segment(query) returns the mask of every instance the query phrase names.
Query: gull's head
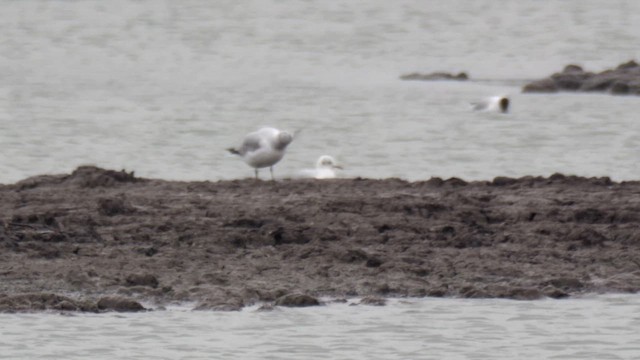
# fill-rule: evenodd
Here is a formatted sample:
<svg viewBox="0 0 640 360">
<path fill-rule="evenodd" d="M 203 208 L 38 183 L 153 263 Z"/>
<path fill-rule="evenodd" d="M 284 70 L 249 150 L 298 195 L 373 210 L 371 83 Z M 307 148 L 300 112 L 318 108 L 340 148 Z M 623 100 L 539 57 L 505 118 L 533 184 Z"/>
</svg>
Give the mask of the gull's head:
<svg viewBox="0 0 640 360">
<path fill-rule="evenodd" d="M 504 96 L 500 98 L 499 103 L 500 111 L 504 113 L 508 112 L 509 107 L 510 103 L 508 97 Z"/>
<path fill-rule="evenodd" d="M 328 155 L 323 155 L 317 160 L 316 164 L 316 168 L 321 169 L 342 169 L 342 167 L 341 166 L 337 164 L 336 160 L 332 157 Z"/>
<path fill-rule="evenodd" d="M 285 131 L 280 131 L 276 137 L 276 141 L 275 148 L 279 150 L 283 150 L 285 148 L 292 142 L 293 138 L 293 136 L 289 133 Z"/>
</svg>

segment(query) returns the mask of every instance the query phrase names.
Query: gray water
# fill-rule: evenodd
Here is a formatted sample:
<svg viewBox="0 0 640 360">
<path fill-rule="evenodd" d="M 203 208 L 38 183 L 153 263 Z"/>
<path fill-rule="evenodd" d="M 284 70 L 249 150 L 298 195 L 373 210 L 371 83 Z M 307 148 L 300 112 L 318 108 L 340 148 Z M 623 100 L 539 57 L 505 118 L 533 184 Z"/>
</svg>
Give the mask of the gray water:
<svg viewBox="0 0 640 360">
<path fill-rule="evenodd" d="M 640 297 L 636 295 L 609 295 L 577 299 L 532 301 L 460 299 L 416 299 L 396 300 L 384 307 L 333 304 L 317 308 L 279 309 L 269 312 L 258 312 L 255 307 L 238 312 L 195 312 L 180 308 L 137 314 L 66 315 L 52 314 L 28 314 L 0 315 L 0 359 L 280 359 L 594 359 L 637 359 L 640 355 Z"/>
<path fill-rule="evenodd" d="M 260 126 L 269 125 L 290 130 L 302 130 L 275 171 L 278 178 L 294 176 L 322 154 L 331 154 L 345 165 L 344 177 L 398 177 L 411 180 L 455 176 L 470 180 L 498 176 L 549 175 L 555 172 L 626 180 L 640 178 L 640 97 L 611 96 L 604 94 L 520 94 L 526 80 L 544 77 L 573 62 L 596 72 L 640 56 L 640 1 L 561 1 L 297 1 L 291 0 L 221 1 L 194 0 L 176 1 L 129 0 L 63 1 L 0 1 L 0 183 L 11 183 L 32 175 L 68 172 L 83 164 L 136 171 L 138 176 L 184 180 L 236 179 L 253 176 L 250 168 L 223 151 Z M 293 309 L 262 313 L 247 309 L 238 313 L 216 313 L 173 310 L 130 315 L 111 314 L 62 316 L 55 314 L 0 315 L 0 359 L 136 358 L 353 359 L 478 359 L 550 358 L 565 359 L 639 359 L 640 301 L 637 296 L 610 296 L 582 299 L 534 301 L 429 299 L 379 308 L 335 305 L 310 309 Z M 400 82 L 399 75 L 416 71 L 467 71 L 473 82 Z M 511 95 L 513 107 L 508 115 L 470 112 L 469 103 L 498 93 Z"/>
<path fill-rule="evenodd" d="M 245 134 L 265 125 L 301 132 L 276 170 L 277 177 L 290 177 L 312 166 L 319 155 L 331 154 L 346 166 L 343 177 L 397 177 L 412 180 L 455 176 L 470 180 L 498 176 L 549 175 L 556 172 L 589 176 L 609 176 L 616 180 L 639 179 L 640 98 L 594 94 L 520 94 L 521 85 L 528 79 L 542 78 L 573 62 L 596 72 L 640 56 L 640 1 L 409 1 L 203 1 L 46 1 L 26 0 L 0 2 L 0 183 L 10 183 L 36 174 L 69 172 L 79 165 L 92 164 L 108 168 L 134 170 L 138 176 L 197 181 L 252 177 L 253 171 L 238 159 L 225 154 L 224 148 L 238 145 Z M 468 71 L 474 82 L 401 82 L 399 75 L 416 71 Z M 508 115 L 472 113 L 468 103 L 500 93 L 512 96 L 512 112 Z"/>
</svg>

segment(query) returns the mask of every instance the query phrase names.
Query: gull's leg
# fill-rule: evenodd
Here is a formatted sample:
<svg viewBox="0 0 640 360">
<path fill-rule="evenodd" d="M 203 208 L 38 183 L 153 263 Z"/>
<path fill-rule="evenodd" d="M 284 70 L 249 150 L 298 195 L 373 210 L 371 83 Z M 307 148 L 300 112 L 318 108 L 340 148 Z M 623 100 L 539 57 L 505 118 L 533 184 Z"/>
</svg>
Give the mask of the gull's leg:
<svg viewBox="0 0 640 360">
<path fill-rule="evenodd" d="M 270 167 L 271 177 L 274 182 L 275 180 L 273 173 L 273 166 Z"/>
<path fill-rule="evenodd" d="M 258 169 L 256 168 L 254 169 L 255 173 L 255 178 L 257 181 L 258 177 Z"/>
</svg>

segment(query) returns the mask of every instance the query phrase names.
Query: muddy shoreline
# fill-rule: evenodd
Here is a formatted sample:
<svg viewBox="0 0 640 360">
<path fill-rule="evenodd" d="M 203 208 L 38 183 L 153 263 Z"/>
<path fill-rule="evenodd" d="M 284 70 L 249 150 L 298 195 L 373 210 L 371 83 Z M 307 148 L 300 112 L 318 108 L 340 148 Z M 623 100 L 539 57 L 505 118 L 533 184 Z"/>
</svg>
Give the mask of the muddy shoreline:
<svg viewBox="0 0 640 360">
<path fill-rule="evenodd" d="M 193 302 L 198 310 L 236 310 L 255 303 L 298 306 L 315 305 L 320 297 L 347 298 L 364 296 L 369 304 L 382 304 L 385 297 L 444 297 L 538 299 L 544 297 L 561 298 L 585 293 L 638 292 L 640 286 L 640 181 L 615 183 L 607 178 L 583 178 L 556 174 L 549 177 L 504 178 L 468 183 L 459 179 L 408 182 L 396 179 L 377 180 L 361 179 L 256 181 L 252 179 L 215 182 L 176 182 L 137 178 L 131 173 L 82 166 L 71 174 L 33 177 L 12 185 L 0 185 L 1 212 L 0 243 L 0 311 L 141 311 L 143 303 L 158 307 L 176 302 Z"/>
</svg>

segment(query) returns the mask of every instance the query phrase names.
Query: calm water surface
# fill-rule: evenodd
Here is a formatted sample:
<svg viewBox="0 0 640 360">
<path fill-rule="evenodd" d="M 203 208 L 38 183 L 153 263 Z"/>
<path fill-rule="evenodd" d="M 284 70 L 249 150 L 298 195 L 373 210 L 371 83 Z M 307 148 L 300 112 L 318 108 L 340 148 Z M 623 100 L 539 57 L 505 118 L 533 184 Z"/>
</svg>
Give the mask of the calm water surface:
<svg viewBox="0 0 640 360">
<path fill-rule="evenodd" d="M 628 359 L 637 359 L 640 352 L 640 339 L 637 330 L 640 326 L 640 297 L 636 295 L 610 295 L 576 299 L 529 301 L 500 300 L 426 299 L 395 300 L 385 307 L 357 306 L 334 304 L 317 308 L 291 309 L 277 309 L 271 312 L 257 312 L 255 307 L 238 312 L 196 312 L 180 309 L 137 314 L 68 315 L 50 314 L 0 315 L 0 359 L 325 359 Z"/>
<path fill-rule="evenodd" d="M 527 95 L 519 93 L 524 80 L 544 77 L 570 63 L 579 63 L 589 70 L 599 71 L 640 56 L 640 1 L 562 1 L 356 1 L 218 1 L 190 0 L 175 2 L 118 0 L 110 1 L 2 1 L 1 5 L 0 46 L 0 182 L 13 182 L 35 174 L 69 172 L 82 163 L 135 171 L 139 176 L 187 180 L 235 179 L 253 176 L 251 169 L 223 149 L 237 145 L 245 134 L 263 125 L 303 131 L 275 172 L 281 177 L 295 176 L 299 170 L 312 166 L 318 156 L 331 153 L 347 167 L 344 176 L 397 177 L 414 180 L 436 176 L 487 179 L 497 176 L 547 175 L 556 172 L 593 176 L 610 176 L 617 180 L 640 178 L 640 121 L 640 97 L 615 97 L 602 94 Z M 398 75 L 416 71 L 467 71 L 476 82 L 401 82 Z M 469 103 L 495 94 L 510 94 L 514 104 L 510 115 L 471 113 Z"/>
</svg>

